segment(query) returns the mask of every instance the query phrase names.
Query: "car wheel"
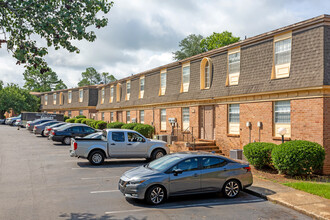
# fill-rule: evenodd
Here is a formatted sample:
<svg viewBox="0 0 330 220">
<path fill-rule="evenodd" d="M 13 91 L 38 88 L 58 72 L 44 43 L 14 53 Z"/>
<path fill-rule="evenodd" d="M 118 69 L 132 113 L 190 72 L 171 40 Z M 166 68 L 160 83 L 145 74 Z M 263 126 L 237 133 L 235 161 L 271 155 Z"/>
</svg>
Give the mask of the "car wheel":
<svg viewBox="0 0 330 220">
<path fill-rule="evenodd" d="M 165 199 L 166 197 L 165 189 L 161 186 L 156 185 L 149 188 L 146 193 L 146 201 L 148 204 L 155 205 L 161 204 Z"/>
<path fill-rule="evenodd" d="M 236 180 L 230 180 L 226 182 L 223 187 L 223 193 L 226 197 L 230 198 L 234 198 L 235 197 L 239 194 L 240 190 L 240 183 Z"/>
<path fill-rule="evenodd" d="M 69 137 L 65 137 L 63 140 L 63 144 L 70 145 L 71 143 L 71 138 Z"/>
<path fill-rule="evenodd" d="M 90 153 L 89 158 L 89 162 L 93 165 L 99 165 L 103 164 L 105 157 L 103 152 L 99 150 L 95 150 L 97 151 L 92 151 L 94 152 Z"/>
<path fill-rule="evenodd" d="M 42 138 L 43 137 L 45 137 L 44 132 L 43 130 L 41 133 Z"/>
<path fill-rule="evenodd" d="M 165 155 L 166 155 L 165 151 L 161 149 L 158 149 L 153 151 L 151 156 L 151 160 L 154 160 L 164 156 Z"/>
</svg>

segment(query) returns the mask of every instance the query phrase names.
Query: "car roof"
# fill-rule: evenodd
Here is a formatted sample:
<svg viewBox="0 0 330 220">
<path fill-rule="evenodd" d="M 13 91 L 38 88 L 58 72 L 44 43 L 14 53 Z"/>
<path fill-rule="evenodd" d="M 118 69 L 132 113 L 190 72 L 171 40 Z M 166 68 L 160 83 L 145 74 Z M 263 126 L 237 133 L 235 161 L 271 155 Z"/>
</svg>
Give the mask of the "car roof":
<svg viewBox="0 0 330 220">
<path fill-rule="evenodd" d="M 181 158 L 199 157 L 209 156 L 222 158 L 223 159 L 230 160 L 234 162 L 238 162 L 228 158 L 221 155 L 215 154 L 210 152 L 202 151 L 186 151 L 184 152 L 179 152 L 171 154 L 171 155 L 175 156 L 179 156 Z"/>
<path fill-rule="evenodd" d="M 104 129 L 107 131 L 115 132 L 113 131 L 118 132 L 116 131 L 121 132 L 119 131 L 124 132 L 122 131 L 130 132 L 134 132 L 138 133 L 136 131 L 128 129 L 123 129 L 113 128 L 109 128 L 111 129 Z"/>
</svg>

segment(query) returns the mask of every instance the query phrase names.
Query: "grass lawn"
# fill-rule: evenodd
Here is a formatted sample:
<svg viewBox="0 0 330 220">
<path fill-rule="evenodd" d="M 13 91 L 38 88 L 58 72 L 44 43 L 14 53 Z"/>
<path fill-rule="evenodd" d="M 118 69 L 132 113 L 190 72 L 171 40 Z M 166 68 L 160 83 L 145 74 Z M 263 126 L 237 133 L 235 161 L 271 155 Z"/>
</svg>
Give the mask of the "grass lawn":
<svg viewBox="0 0 330 220">
<path fill-rule="evenodd" d="M 300 190 L 316 195 L 329 199 L 330 199 L 330 183 L 324 183 L 306 182 L 288 182 L 282 184 L 299 190 Z"/>
</svg>

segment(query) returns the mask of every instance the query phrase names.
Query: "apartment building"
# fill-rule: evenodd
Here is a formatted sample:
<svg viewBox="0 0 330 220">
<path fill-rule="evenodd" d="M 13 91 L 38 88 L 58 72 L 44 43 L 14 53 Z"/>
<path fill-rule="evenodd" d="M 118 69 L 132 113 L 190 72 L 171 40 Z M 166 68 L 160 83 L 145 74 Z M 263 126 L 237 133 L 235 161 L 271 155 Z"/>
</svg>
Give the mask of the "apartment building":
<svg viewBox="0 0 330 220">
<path fill-rule="evenodd" d="M 89 118 L 97 118 L 97 113 L 96 108 L 98 97 L 98 90 L 96 84 L 91 86 L 87 86 L 69 89 L 67 89 L 41 93 L 41 110 L 50 113 L 61 113 L 65 115 L 70 117 L 74 117 L 80 115 L 84 115 Z"/>
<path fill-rule="evenodd" d="M 297 139 L 317 142 L 326 148 L 326 158 L 324 168 L 325 173 L 330 173 L 330 21 L 330 15 L 323 15 L 252 37 L 230 45 L 162 66 L 104 85 L 98 86 L 98 97 L 96 106 L 97 118 L 108 122 L 119 121 L 130 123 L 134 121 L 153 125 L 157 134 L 171 134 L 172 128 L 169 119 L 176 119 L 175 129 L 183 133 L 190 133 L 197 139 L 214 140 L 221 150 L 228 156 L 231 149 L 242 149 L 247 143 L 255 141 L 281 143 L 281 137 L 278 132 L 279 128 L 286 128 L 285 140 L 293 140 Z"/>
</svg>

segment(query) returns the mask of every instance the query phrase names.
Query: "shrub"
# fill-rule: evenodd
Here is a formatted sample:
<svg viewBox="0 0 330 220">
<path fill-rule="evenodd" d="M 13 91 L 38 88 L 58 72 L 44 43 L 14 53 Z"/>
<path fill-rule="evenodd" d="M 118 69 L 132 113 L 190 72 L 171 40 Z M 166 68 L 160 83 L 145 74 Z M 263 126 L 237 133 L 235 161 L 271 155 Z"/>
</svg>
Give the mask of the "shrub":
<svg viewBox="0 0 330 220">
<path fill-rule="evenodd" d="M 128 123 L 130 124 L 125 124 L 120 128 L 124 129 L 128 129 L 133 130 L 136 125 L 137 127 L 138 123 Z"/>
<path fill-rule="evenodd" d="M 65 121 L 70 118 L 68 116 L 64 116 L 64 121 Z"/>
<path fill-rule="evenodd" d="M 271 156 L 272 149 L 278 145 L 271 143 L 256 142 L 254 143 L 250 143 L 244 146 L 244 151 L 243 151 L 245 156 L 249 162 L 251 164 L 257 168 L 261 168 L 265 166 L 270 166 L 272 165 Z"/>
<path fill-rule="evenodd" d="M 151 138 L 153 133 L 154 133 L 154 127 L 150 125 L 144 124 L 139 124 L 135 126 L 133 130 L 134 130 L 138 132 L 144 136 L 150 138 Z"/>
<path fill-rule="evenodd" d="M 111 122 L 113 123 L 108 123 L 107 126 L 107 128 L 120 128 L 126 123 L 120 122 Z"/>
<path fill-rule="evenodd" d="M 323 147 L 317 143 L 313 142 L 306 141 L 300 140 L 296 140 L 294 141 L 289 141 L 275 147 L 273 150 L 271 155 L 273 163 L 276 169 L 283 173 L 290 175 L 295 175 L 310 174 L 313 172 L 321 171 L 325 157 L 325 151 Z"/>
<path fill-rule="evenodd" d="M 65 122 L 70 123 L 75 123 L 76 118 L 75 120 L 75 118 L 72 118 L 65 120 Z"/>
<path fill-rule="evenodd" d="M 101 121 L 97 121 L 95 124 L 95 128 L 98 129 L 105 129 L 107 126 L 107 122 Z"/>
<path fill-rule="evenodd" d="M 76 119 L 85 118 L 87 117 L 83 115 L 79 115 L 75 117 Z"/>
<path fill-rule="evenodd" d="M 75 118 L 75 123 L 81 123 L 81 122 L 83 118 L 77 118 L 76 120 Z"/>
<path fill-rule="evenodd" d="M 96 120 L 92 119 L 87 119 L 86 122 L 87 125 L 89 126 L 93 125 L 91 124 Z"/>
<path fill-rule="evenodd" d="M 87 124 L 87 120 L 89 120 L 87 118 L 83 118 L 80 123 L 85 124 Z"/>
</svg>

